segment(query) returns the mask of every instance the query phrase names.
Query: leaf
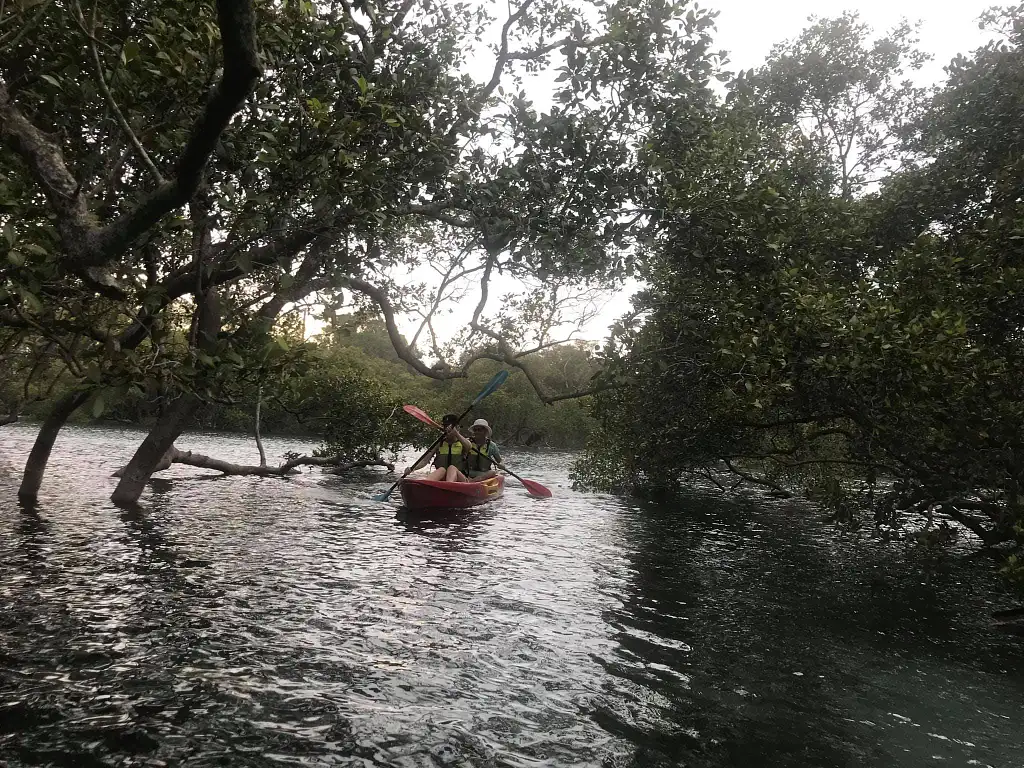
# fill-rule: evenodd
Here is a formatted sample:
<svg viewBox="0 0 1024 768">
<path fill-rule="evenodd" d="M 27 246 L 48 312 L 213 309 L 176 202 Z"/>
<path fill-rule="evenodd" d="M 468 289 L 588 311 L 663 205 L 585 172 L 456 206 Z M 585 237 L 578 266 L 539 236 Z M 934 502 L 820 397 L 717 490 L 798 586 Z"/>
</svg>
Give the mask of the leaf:
<svg viewBox="0 0 1024 768">
<path fill-rule="evenodd" d="M 44 308 L 43 304 L 35 294 L 23 288 L 19 288 L 18 290 L 22 299 L 29 307 L 33 312 L 42 312 Z"/>
<path fill-rule="evenodd" d="M 250 272 L 252 268 L 251 255 L 243 249 L 236 253 L 234 259 L 237 268 L 244 274 Z"/>
<path fill-rule="evenodd" d="M 7 259 L 14 267 L 22 267 L 25 261 L 25 255 L 19 251 L 15 250 L 10 250 L 7 255 Z"/>
<path fill-rule="evenodd" d="M 48 74 L 44 74 L 40 76 L 44 80 L 54 86 L 60 88 L 61 86 L 60 82 L 54 77 Z"/>
<path fill-rule="evenodd" d="M 14 230 L 12 221 L 8 220 L 3 227 L 3 234 L 10 247 L 14 246 L 17 238 Z"/>
<path fill-rule="evenodd" d="M 94 398 L 91 409 L 91 413 L 94 419 L 101 416 L 105 409 L 105 404 L 103 394 L 101 393 Z"/>
<path fill-rule="evenodd" d="M 140 47 L 138 43 L 134 41 L 130 41 L 125 44 L 123 51 L 124 60 L 128 63 L 139 57 L 140 51 Z"/>
</svg>

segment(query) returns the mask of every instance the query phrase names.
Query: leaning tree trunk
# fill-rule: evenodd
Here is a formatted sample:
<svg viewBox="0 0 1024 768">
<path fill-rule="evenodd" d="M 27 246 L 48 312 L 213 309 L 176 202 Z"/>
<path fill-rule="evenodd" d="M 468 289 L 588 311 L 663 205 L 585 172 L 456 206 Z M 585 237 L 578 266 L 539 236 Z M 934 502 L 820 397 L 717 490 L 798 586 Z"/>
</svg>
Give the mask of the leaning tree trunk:
<svg viewBox="0 0 1024 768">
<path fill-rule="evenodd" d="M 137 501 L 150 477 L 160 464 L 200 406 L 200 398 L 191 392 L 185 392 L 170 404 L 158 418 L 156 423 L 125 468 L 110 500 L 118 504 L 130 504 Z M 210 289 L 202 293 L 202 299 L 198 301 L 193 318 L 192 345 L 210 354 L 215 354 L 218 334 L 221 327 L 221 319 L 219 299 L 216 290 Z"/>
<path fill-rule="evenodd" d="M 192 393 L 185 393 L 178 397 L 163 413 L 122 472 L 121 477 L 111 497 L 112 501 L 119 504 L 133 503 L 137 501 L 149 479 L 200 406 L 200 399 Z"/>
<path fill-rule="evenodd" d="M 59 433 L 69 417 L 89 399 L 90 390 L 68 393 L 54 405 L 41 427 L 27 461 L 18 495 L 21 502 L 30 503 L 37 501 L 38 494 L 52 449 Z"/>
</svg>

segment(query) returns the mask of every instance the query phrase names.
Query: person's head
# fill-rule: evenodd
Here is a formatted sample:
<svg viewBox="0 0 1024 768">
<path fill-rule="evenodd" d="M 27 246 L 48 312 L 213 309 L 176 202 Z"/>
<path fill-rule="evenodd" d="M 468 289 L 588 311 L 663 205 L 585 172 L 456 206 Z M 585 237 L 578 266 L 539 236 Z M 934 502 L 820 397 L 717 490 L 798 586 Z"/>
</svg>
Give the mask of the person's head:
<svg viewBox="0 0 1024 768">
<path fill-rule="evenodd" d="M 474 442 L 481 444 L 485 442 L 490 436 L 492 431 L 487 421 L 481 418 L 476 420 L 471 427 L 471 432 Z"/>
</svg>

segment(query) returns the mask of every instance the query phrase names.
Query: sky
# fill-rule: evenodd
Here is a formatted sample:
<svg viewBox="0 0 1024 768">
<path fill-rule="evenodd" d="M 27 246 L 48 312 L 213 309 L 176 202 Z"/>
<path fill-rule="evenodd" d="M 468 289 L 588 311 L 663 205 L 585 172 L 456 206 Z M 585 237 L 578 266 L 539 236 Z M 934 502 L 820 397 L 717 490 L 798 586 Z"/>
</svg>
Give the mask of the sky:
<svg viewBox="0 0 1024 768">
<path fill-rule="evenodd" d="M 715 48 L 727 50 L 729 57 L 728 68 L 734 71 L 756 68 L 763 62 L 775 44 L 796 36 L 806 27 L 810 16 L 835 17 L 848 10 L 858 12 L 862 20 L 880 33 L 896 25 L 904 18 L 911 22 L 921 21 L 919 49 L 934 55 L 934 59 L 914 76 L 919 85 L 941 84 L 945 78 L 943 67 L 958 53 L 968 53 L 986 42 L 990 36 L 978 28 L 977 17 L 994 4 L 993 0 L 961 0 L 955 3 L 947 3 L 940 0 L 782 0 L 715 0 L 698 4 L 702 7 L 718 11 Z M 630 310 L 629 298 L 640 284 L 634 282 L 607 298 L 601 311 L 587 326 L 579 338 L 598 341 L 606 336 L 609 325 Z M 438 315 L 435 326 L 442 337 L 453 335 L 465 325 L 476 301 L 471 295 L 451 311 Z M 400 324 L 408 339 L 415 330 L 417 318 L 408 318 Z M 484 80 L 490 76 L 489 63 L 481 62 L 480 72 L 473 72 L 477 79 Z M 499 284 L 490 293 L 496 295 L 511 288 Z M 537 103 L 546 103 L 547 99 L 538 93 Z"/>
</svg>

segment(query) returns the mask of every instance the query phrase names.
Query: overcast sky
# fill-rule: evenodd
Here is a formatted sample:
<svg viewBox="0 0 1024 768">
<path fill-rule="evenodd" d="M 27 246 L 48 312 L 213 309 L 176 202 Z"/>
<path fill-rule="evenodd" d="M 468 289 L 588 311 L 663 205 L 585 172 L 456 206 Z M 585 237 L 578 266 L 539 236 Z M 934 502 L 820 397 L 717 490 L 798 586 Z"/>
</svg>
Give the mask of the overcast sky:
<svg viewBox="0 0 1024 768">
<path fill-rule="evenodd" d="M 717 0 L 700 4 L 720 12 L 717 25 L 719 46 L 729 51 L 735 67 L 745 69 L 758 66 L 776 42 L 794 37 L 805 27 L 809 16 L 834 17 L 848 10 L 859 12 L 863 20 L 879 31 L 891 28 L 904 18 L 912 22 L 921 21 L 920 48 L 935 55 L 935 61 L 919 74 L 924 82 L 940 82 L 943 78 L 942 67 L 958 53 L 966 53 L 980 46 L 987 39 L 977 25 L 977 17 L 988 8 L 999 3 L 982 0 L 961 0 L 955 3 L 938 0 L 860 0 L 856 2 L 829 0 L 779 0 L 769 3 L 752 0 Z"/>
</svg>

